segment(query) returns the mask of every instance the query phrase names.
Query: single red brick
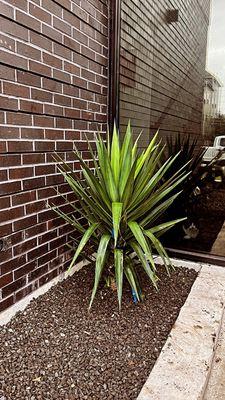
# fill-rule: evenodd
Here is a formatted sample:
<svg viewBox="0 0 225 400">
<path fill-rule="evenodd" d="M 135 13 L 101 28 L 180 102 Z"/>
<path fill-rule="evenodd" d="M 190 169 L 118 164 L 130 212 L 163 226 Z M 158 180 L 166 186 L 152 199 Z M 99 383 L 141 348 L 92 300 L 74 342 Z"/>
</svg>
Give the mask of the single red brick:
<svg viewBox="0 0 225 400">
<path fill-rule="evenodd" d="M 1 265 L 1 272 L 2 274 L 6 274 L 6 273 L 14 270 L 18 268 L 26 263 L 26 256 L 24 255 L 21 256 L 16 258 L 14 258 L 8 261 Z"/>
<path fill-rule="evenodd" d="M 96 83 L 106 86 L 107 86 L 108 79 L 106 79 L 108 78 L 103 76 L 97 75 L 96 78 Z"/>
<path fill-rule="evenodd" d="M 46 223 L 42 223 L 29 228 L 25 230 L 25 236 L 26 238 L 30 238 L 34 236 L 40 235 L 41 233 L 46 232 L 47 228 Z M 38 237 L 38 244 L 40 244 L 40 241 Z"/>
<path fill-rule="evenodd" d="M 48 115 L 57 116 L 63 116 L 64 112 L 64 111 L 63 107 L 54 105 L 45 104 L 44 107 L 44 114 Z"/>
<path fill-rule="evenodd" d="M 27 11 L 27 0 L 5 0 L 6 2 L 11 4 L 11 5 L 21 9 L 25 11 Z"/>
<path fill-rule="evenodd" d="M 63 20 L 69 23 L 72 27 L 77 27 L 75 28 L 80 29 L 80 26 L 81 22 L 79 18 L 75 15 L 70 12 L 67 12 L 69 11 L 63 9 Z"/>
<path fill-rule="evenodd" d="M 49 165 L 39 166 L 35 167 L 35 174 L 36 176 L 45 175 L 53 174 L 57 171 L 56 170 L 55 164 L 51 164 Z"/>
<path fill-rule="evenodd" d="M 32 139 L 30 138 L 36 139 L 40 139 L 44 138 L 44 129 L 36 128 L 21 128 L 21 137 L 23 138 L 27 138 Z"/>
<path fill-rule="evenodd" d="M 88 69 L 96 73 L 101 75 L 102 73 L 103 67 L 99 64 L 92 60 L 89 60 L 89 64 Z"/>
<path fill-rule="evenodd" d="M 10 234 L 11 234 L 12 230 L 12 224 L 10 223 L 11 224 L 6 224 L 0 225 L 0 235 L 1 237 L 6 236 Z"/>
<path fill-rule="evenodd" d="M 1 223 L 9 221 L 7 222 L 9 222 L 14 219 L 19 218 L 24 216 L 24 209 L 21 205 L 20 207 L 13 208 L 6 210 L 0 211 L 0 221 Z"/>
<path fill-rule="evenodd" d="M 46 129 L 45 135 L 46 139 L 52 140 L 56 140 L 63 139 L 64 135 L 63 131 L 61 130 L 56 129 L 58 130 L 56 130 Z"/>
<path fill-rule="evenodd" d="M 43 266 L 39 268 L 35 269 L 35 270 L 28 274 L 28 281 L 30 282 L 39 277 L 45 274 L 48 270 L 48 266 L 46 265 L 44 266 Z"/>
<path fill-rule="evenodd" d="M 23 100 L 20 100 L 19 107 L 20 110 L 23 111 L 29 112 L 35 114 L 42 114 L 43 112 L 43 104 L 35 102 Z"/>
<path fill-rule="evenodd" d="M 40 211 L 44 209 L 46 209 L 46 205 L 45 201 L 37 201 L 30 204 L 27 204 L 26 207 L 26 213 L 28 214 L 32 214 Z"/>
<path fill-rule="evenodd" d="M 45 37 L 43 41 L 43 36 L 35 32 L 31 31 L 30 32 L 30 43 L 31 43 L 37 46 L 50 52 L 52 51 L 52 41 L 46 37 Z"/>
<path fill-rule="evenodd" d="M 73 62 L 77 64 L 82 67 L 87 68 L 88 68 L 89 62 L 89 60 L 87 58 L 80 54 L 74 53 L 73 54 Z"/>
<path fill-rule="evenodd" d="M 72 125 L 72 120 L 65 118 L 56 118 L 56 127 L 59 128 L 71 129 L 73 124 Z"/>
<path fill-rule="evenodd" d="M 13 301 L 14 297 L 12 296 L 11 296 L 6 299 L 0 302 L 0 312 L 1 312 L 8 308 L 12 305 L 13 305 Z"/>
<path fill-rule="evenodd" d="M 29 114 L 22 113 L 18 113 L 8 112 L 6 115 L 6 119 L 8 124 L 13 125 L 23 125 L 27 126 L 32 125 L 32 116 Z"/>
<path fill-rule="evenodd" d="M 54 118 L 50 116 L 34 115 L 34 122 L 35 126 L 48 127 L 54 127 Z"/>
<path fill-rule="evenodd" d="M 107 57 L 103 57 L 102 55 L 96 53 L 95 59 L 96 61 L 97 62 L 102 65 L 106 67 L 107 67 L 108 62 L 108 58 Z"/>
<path fill-rule="evenodd" d="M 1 197 L 0 200 L 0 208 L 2 209 L 11 207 L 10 206 L 10 200 L 9 196 L 5 197 Z"/>
<path fill-rule="evenodd" d="M 12 7 L 6 4 L 2 3 L 1 4 L 1 14 L 12 19 L 14 18 L 14 11 L 13 7 Z"/>
<path fill-rule="evenodd" d="M 39 164 L 39 163 L 43 164 L 45 161 L 45 155 L 40 153 L 34 153 L 30 154 L 24 154 L 22 158 L 23 158 L 23 165 L 28 164 Z"/>
<path fill-rule="evenodd" d="M 30 250 L 37 246 L 37 238 L 32 238 L 34 239 L 27 240 L 21 243 L 13 248 L 14 256 L 17 256 L 25 253 L 25 254 Z M 14 272 L 15 279 L 19 278 L 21 276 L 16 276 Z"/>
<path fill-rule="evenodd" d="M 36 5 L 30 3 L 29 6 L 29 10 L 30 14 L 39 20 L 45 22 L 50 25 L 51 23 L 51 14 L 45 10 L 41 8 Z"/>
<path fill-rule="evenodd" d="M 43 102 L 52 102 L 52 93 L 47 92 L 49 91 L 34 89 L 32 87 L 31 92 L 31 98 L 35 100 L 37 100 Z"/>
<path fill-rule="evenodd" d="M 72 60 L 72 51 L 64 46 L 60 44 L 56 43 L 53 44 L 54 48 L 54 54 L 60 56 L 60 57 L 65 59 Z"/>
<path fill-rule="evenodd" d="M 88 121 L 94 120 L 94 113 L 87 111 L 81 111 L 81 119 L 88 120 L 90 120 Z"/>
<path fill-rule="evenodd" d="M 0 39 L 1 47 L 2 47 L 11 51 L 15 52 L 15 40 L 1 33 L 0 34 Z"/>
<path fill-rule="evenodd" d="M 62 32 L 70 36 L 71 34 L 71 26 L 67 23 L 63 21 L 63 20 L 56 17 L 53 17 L 53 27 Z"/>
<path fill-rule="evenodd" d="M 12 282 L 13 278 L 13 274 L 11 273 L 9 273 L 0 277 L 0 288 L 1 288 L 5 286 L 11 282 Z"/>
<path fill-rule="evenodd" d="M 65 134 L 65 140 L 70 140 L 75 141 L 80 140 L 80 133 L 79 131 L 75 131 L 71 130 L 73 131 L 66 131 Z"/>
<path fill-rule="evenodd" d="M 30 86 L 41 87 L 41 77 L 31 73 L 17 70 L 17 81 L 20 83 L 25 84 Z"/>
<path fill-rule="evenodd" d="M 64 178 L 62 174 L 60 173 L 61 174 L 47 175 L 46 178 L 46 185 L 52 186 L 51 185 L 55 186 L 60 184 L 64 182 Z"/>
<path fill-rule="evenodd" d="M 31 177 L 34 175 L 34 171 L 33 167 L 27 167 L 29 168 L 24 167 L 23 168 L 19 168 L 9 169 L 9 178 L 12 179 L 20 179 L 24 178 Z"/>
<path fill-rule="evenodd" d="M 0 141 L 0 153 L 6 153 L 6 141 Z"/>
<path fill-rule="evenodd" d="M 47 10 L 51 13 L 59 17 L 62 17 L 62 7 L 55 3 L 54 1 L 50 0 L 42 0 L 42 7 L 46 10 Z"/>
<path fill-rule="evenodd" d="M 88 83 L 88 90 L 90 90 L 94 92 L 101 93 L 101 85 L 95 84 L 97 83 L 89 82 Z"/>
<path fill-rule="evenodd" d="M 16 70 L 13 68 L 9 66 L 7 66 L 1 65 L 0 72 L 0 78 L 6 79 L 11 81 L 15 81 Z"/>
<path fill-rule="evenodd" d="M 55 230 L 49 231 L 46 233 L 45 233 L 38 238 L 38 244 L 40 245 L 44 243 L 46 243 L 52 240 L 58 236 L 57 229 Z"/>
<path fill-rule="evenodd" d="M 70 74 L 63 71 L 54 69 L 53 72 L 53 78 L 54 78 L 63 82 L 70 83 L 71 83 L 71 76 Z"/>
<path fill-rule="evenodd" d="M 55 188 L 40 188 L 42 189 L 38 189 L 38 199 L 46 199 L 56 195 L 56 193 L 54 189 Z"/>
<path fill-rule="evenodd" d="M 23 204 L 35 201 L 36 199 L 36 191 L 28 191 L 30 192 L 25 192 L 13 195 L 12 198 L 12 204 L 13 206 L 21 204 Z"/>
<path fill-rule="evenodd" d="M 28 260 L 30 261 L 34 259 L 36 259 L 41 256 L 45 254 L 47 251 L 48 253 L 48 246 L 49 245 L 45 244 L 41 246 L 39 246 L 28 253 Z"/>
<path fill-rule="evenodd" d="M 9 240 L 9 243 L 13 246 L 14 246 L 19 243 L 23 241 L 24 239 L 23 232 L 19 231 L 21 232 L 17 232 L 12 234 L 7 238 L 5 239 Z"/>
<path fill-rule="evenodd" d="M 73 97 L 79 97 L 79 88 L 72 86 L 74 85 L 63 84 L 63 94 L 66 95 Z"/>
<path fill-rule="evenodd" d="M 40 223 L 45 222 L 52 219 L 56 218 L 56 213 L 52 210 L 48 209 L 48 210 L 41 212 L 38 214 L 38 222 Z"/>
<path fill-rule="evenodd" d="M 55 149 L 55 142 L 49 141 L 44 140 L 46 141 L 41 141 L 35 142 L 35 150 L 40 152 L 41 151 L 54 151 Z M 50 167 L 46 165 L 44 165 L 47 167 Z M 41 168 L 43 167 L 39 167 L 39 169 Z M 44 176 L 44 173 L 43 174 Z"/>
<path fill-rule="evenodd" d="M 79 53 L 81 49 L 80 43 L 73 39 L 66 36 L 64 36 L 64 42 L 63 40 L 64 45 L 73 50 Z"/>
<path fill-rule="evenodd" d="M 69 97 L 63 95 L 57 94 L 55 94 L 54 97 L 54 102 L 55 104 L 67 106 L 71 106 L 72 102 L 72 99 Z"/>
<path fill-rule="evenodd" d="M 65 108 L 65 116 L 69 118 L 76 119 L 76 118 L 80 118 L 81 112 L 79 109 L 69 108 Z"/>
<path fill-rule="evenodd" d="M 77 7 L 77 5 L 73 3 L 72 4 L 72 10 L 75 15 L 79 18 L 84 21 L 87 21 L 88 19 L 88 13 L 83 9 L 79 7 Z"/>
<path fill-rule="evenodd" d="M 97 42 L 95 40 L 89 39 L 89 47 L 96 52 L 101 54 L 102 52 L 102 46 Z"/>
<path fill-rule="evenodd" d="M 39 287 L 45 284 L 57 276 L 59 273 L 58 269 L 54 269 L 54 270 L 47 274 L 46 274 L 39 279 Z"/>
<path fill-rule="evenodd" d="M 61 142 L 56 142 L 56 151 L 62 151 L 67 150 L 65 151 L 69 150 L 73 151 L 74 147 L 74 143 L 71 141 L 59 141 Z"/>
<path fill-rule="evenodd" d="M 32 29 L 33 30 L 40 32 L 41 26 L 41 22 L 36 19 L 38 18 L 34 18 L 30 16 L 26 13 L 21 12 L 16 10 L 16 20 L 21 24 L 27 27 Z"/>
<path fill-rule="evenodd" d="M 31 71 L 42 75 L 51 77 L 52 72 L 50 67 L 47 66 L 42 63 L 39 63 L 32 60 L 29 60 L 29 70 Z"/>
<path fill-rule="evenodd" d="M 29 294 L 34 290 L 32 283 L 31 285 L 27 286 L 15 293 L 15 300 L 16 302 L 22 299 Z"/>
<path fill-rule="evenodd" d="M 81 31 L 87 35 L 91 38 L 95 39 L 95 35 L 96 29 L 88 24 L 84 22 L 81 22 Z M 88 23 L 90 20 L 90 16 L 88 19 Z"/>
<path fill-rule="evenodd" d="M 14 222 L 14 231 L 21 230 L 27 228 L 36 224 L 37 222 L 37 215 L 33 215 L 35 216 L 30 216 L 19 220 Z"/>
<path fill-rule="evenodd" d="M 60 69 L 62 68 L 62 60 L 61 60 L 58 58 L 54 56 L 47 53 L 43 53 L 43 62 L 46 64 L 52 66 L 50 67 L 54 67 Z"/>
<path fill-rule="evenodd" d="M 73 107 L 76 108 L 81 109 L 79 110 L 86 109 L 87 109 L 87 101 L 85 100 L 74 98 L 73 101 Z"/>
<path fill-rule="evenodd" d="M 12 248 L 8 248 L 4 251 L 1 251 L 1 263 L 5 263 L 3 262 L 10 260 L 13 256 L 12 252 Z"/>
<path fill-rule="evenodd" d="M 82 88 L 86 89 L 87 87 L 87 80 L 80 78 L 76 76 L 74 76 L 72 77 L 73 83 L 73 84 L 81 88 Z"/>
<path fill-rule="evenodd" d="M 107 123 L 107 115 L 103 114 L 96 113 L 95 117 L 96 121 Z"/>
<path fill-rule="evenodd" d="M 62 83 L 54 80 L 53 79 L 43 78 L 43 89 L 45 89 L 52 92 L 57 92 L 62 93 Z M 51 95 L 51 100 L 52 98 L 52 93 Z M 47 101 L 50 102 L 52 101 Z"/>
<path fill-rule="evenodd" d="M 8 141 L 8 151 L 11 153 L 20 153 L 29 152 L 33 151 L 33 142 L 29 141 L 19 140 L 21 141 Z"/>
<path fill-rule="evenodd" d="M 83 99 L 91 101 L 94 101 L 95 97 L 95 94 L 89 91 L 82 89 L 80 89 L 80 97 Z M 73 100 L 76 101 L 76 99 Z"/>
<path fill-rule="evenodd" d="M 6 110 L 12 110 L 17 111 L 18 109 L 18 100 L 16 99 L 10 98 L 6 96 L 0 96 L 0 108 Z"/>
<path fill-rule="evenodd" d="M 47 36 L 47 38 L 50 38 L 55 41 L 61 43 L 63 42 L 63 37 L 62 33 L 55 29 L 51 27 L 44 24 L 42 24 L 42 31 L 43 35 Z"/>
<path fill-rule="evenodd" d="M 45 178 L 43 177 L 38 177 L 40 178 L 27 179 L 24 181 L 23 182 L 23 190 L 31 190 L 35 188 L 43 187 L 45 184 Z"/>
<path fill-rule="evenodd" d="M 25 286 L 26 282 L 26 277 L 23 277 L 6 286 L 2 289 L 2 296 L 3 298 L 10 295 L 10 294 L 14 292 L 23 286 Z"/>
<path fill-rule="evenodd" d="M 53 249 L 52 251 L 47 253 L 38 259 L 38 265 L 41 266 L 47 263 L 53 259 L 57 256 L 57 254 L 56 250 Z"/>
<path fill-rule="evenodd" d="M 37 49 L 30 45 L 25 44 L 20 42 L 18 42 L 17 46 L 17 50 L 18 54 L 19 54 L 30 59 L 33 59 L 37 61 L 41 61 L 42 60 L 41 55 L 41 51 Z"/>
<path fill-rule="evenodd" d="M 1 167 L 16 166 L 22 165 L 21 164 L 21 155 L 8 154 L 6 155 L 0 155 L 0 163 Z"/>
<path fill-rule="evenodd" d="M 72 63 L 66 62 L 65 61 L 64 66 L 65 71 L 70 72 L 68 73 L 73 74 L 77 76 L 80 76 L 80 67 L 79 67 Z"/>
<path fill-rule="evenodd" d="M 73 35 L 72 35 L 74 39 L 80 43 L 85 45 L 88 46 L 88 36 L 83 34 L 82 32 L 75 28 L 73 28 Z"/>
</svg>

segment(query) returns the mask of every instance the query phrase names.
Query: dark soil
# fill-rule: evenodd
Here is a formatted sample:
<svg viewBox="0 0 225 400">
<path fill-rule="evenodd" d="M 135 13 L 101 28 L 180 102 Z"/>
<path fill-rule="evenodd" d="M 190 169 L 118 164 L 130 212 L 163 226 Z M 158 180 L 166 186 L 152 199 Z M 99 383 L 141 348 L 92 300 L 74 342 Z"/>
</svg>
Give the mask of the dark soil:
<svg viewBox="0 0 225 400">
<path fill-rule="evenodd" d="M 177 248 L 186 250 L 204 252 L 209 253 L 224 223 L 224 219 L 220 218 L 215 219 L 215 216 L 211 217 L 210 215 L 200 215 L 195 219 L 197 228 L 198 226 L 199 232 L 197 238 L 188 239 L 184 239 L 185 234 L 182 228 L 178 231 L 179 230 L 173 231 L 171 230 L 169 235 L 167 235 L 167 239 L 165 243 L 168 247 Z"/>
<path fill-rule="evenodd" d="M 184 233 L 182 228 L 175 228 L 169 232 L 165 239 L 165 244 L 169 247 L 175 247 L 181 249 L 205 252 L 207 253 L 211 251 L 213 245 L 223 225 L 225 218 L 225 184 L 208 183 L 202 190 L 202 193 L 196 203 L 193 213 L 190 217 L 191 221 L 193 221 L 199 230 L 198 238 L 192 239 L 184 239 Z"/>
<path fill-rule="evenodd" d="M 178 269 L 168 278 L 163 267 L 159 267 L 160 289 L 158 293 L 151 287 L 144 277 L 143 282 L 145 297 L 144 301 L 136 306 L 132 301 L 129 287 L 124 287 L 124 299 L 121 313 L 118 312 L 116 292 L 103 286 L 97 295 L 91 314 L 87 310 L 93 279 L 93 267 L 89 266 L 81 270 L 71 278 L 64 281 L 36 300 L 33 300 L 26 310 L 17 314 L 9 324 L 1 329 L 0 338 L 0 399 L 11 400 L 62 400 L 123 400 L 136 399 L 156 360 L 161 350 L 196 277 L 196 271 L 185 269 Z"/>
</svg>

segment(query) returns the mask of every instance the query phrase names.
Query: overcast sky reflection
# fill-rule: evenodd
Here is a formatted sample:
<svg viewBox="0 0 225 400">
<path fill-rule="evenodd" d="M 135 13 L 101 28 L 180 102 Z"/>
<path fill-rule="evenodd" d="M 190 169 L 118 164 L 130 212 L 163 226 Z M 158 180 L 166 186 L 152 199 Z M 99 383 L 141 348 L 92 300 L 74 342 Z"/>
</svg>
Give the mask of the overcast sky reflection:
<svg viewBox="0 0 225 400">
<path fill-rule="evenodd" d="M 221 99 L 221 112 L 225 114 L 225 0 L 212 0 L 212 8 L 211 21 L 209 33 L 208 49 L 207 66 L 207 70 L 215 75 L 220 81 L 223 85 Z"/>
</svg>

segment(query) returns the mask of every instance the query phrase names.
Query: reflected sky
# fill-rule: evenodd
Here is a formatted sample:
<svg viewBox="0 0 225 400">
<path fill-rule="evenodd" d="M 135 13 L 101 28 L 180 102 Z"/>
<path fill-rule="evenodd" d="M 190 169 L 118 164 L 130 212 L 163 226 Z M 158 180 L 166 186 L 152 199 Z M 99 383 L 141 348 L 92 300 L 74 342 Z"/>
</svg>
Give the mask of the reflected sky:
<svg viewBox="0 0 225 400">
<path fill-rule="evenodd" d="M 220 108 L 222 113 L 225 114 L 225 0 L 212 0 L 212 8 L 211 21 L 209 33 L 208 48 L 207 67 L 208 71 L 214 73 L 219 79 L 223 86 L 221 90 L 221 106 Z"/>
</svg>

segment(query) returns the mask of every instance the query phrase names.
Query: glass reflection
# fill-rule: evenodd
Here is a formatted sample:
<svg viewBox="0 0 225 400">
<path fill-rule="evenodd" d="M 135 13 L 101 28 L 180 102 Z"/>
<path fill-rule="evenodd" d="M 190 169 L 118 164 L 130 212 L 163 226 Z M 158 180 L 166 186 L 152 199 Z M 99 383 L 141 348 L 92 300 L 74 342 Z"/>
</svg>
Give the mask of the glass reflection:
<svg viewBox="0 0 225 400">
<path fill-rule="evenodd" d="M 169 247 L 209 253 L 225 257 L 225 90 L 223 85 L 225 81 L 225 9 L 222 0 L 171 1 L 161 0 L 157 2 L 150 0 L 121 0 L 121 44 L 120 67 L 120 126 L 122 132 L 130 118 L 136 135 L 143 129 L 141 147 L 146 147 L 155 131 L 159 129 L 162 140 L 166 145 L 164 157 L 171 156 L 181 151 L 174 165 L 174 173 L 186 164 L 186 171 L 191 173 L 184 186 L 181 194 L 167 212 L 166 217 L 177 218 L 188 217 L 185 221 L 178 225 L 163 238 Z"/>
</svg>

